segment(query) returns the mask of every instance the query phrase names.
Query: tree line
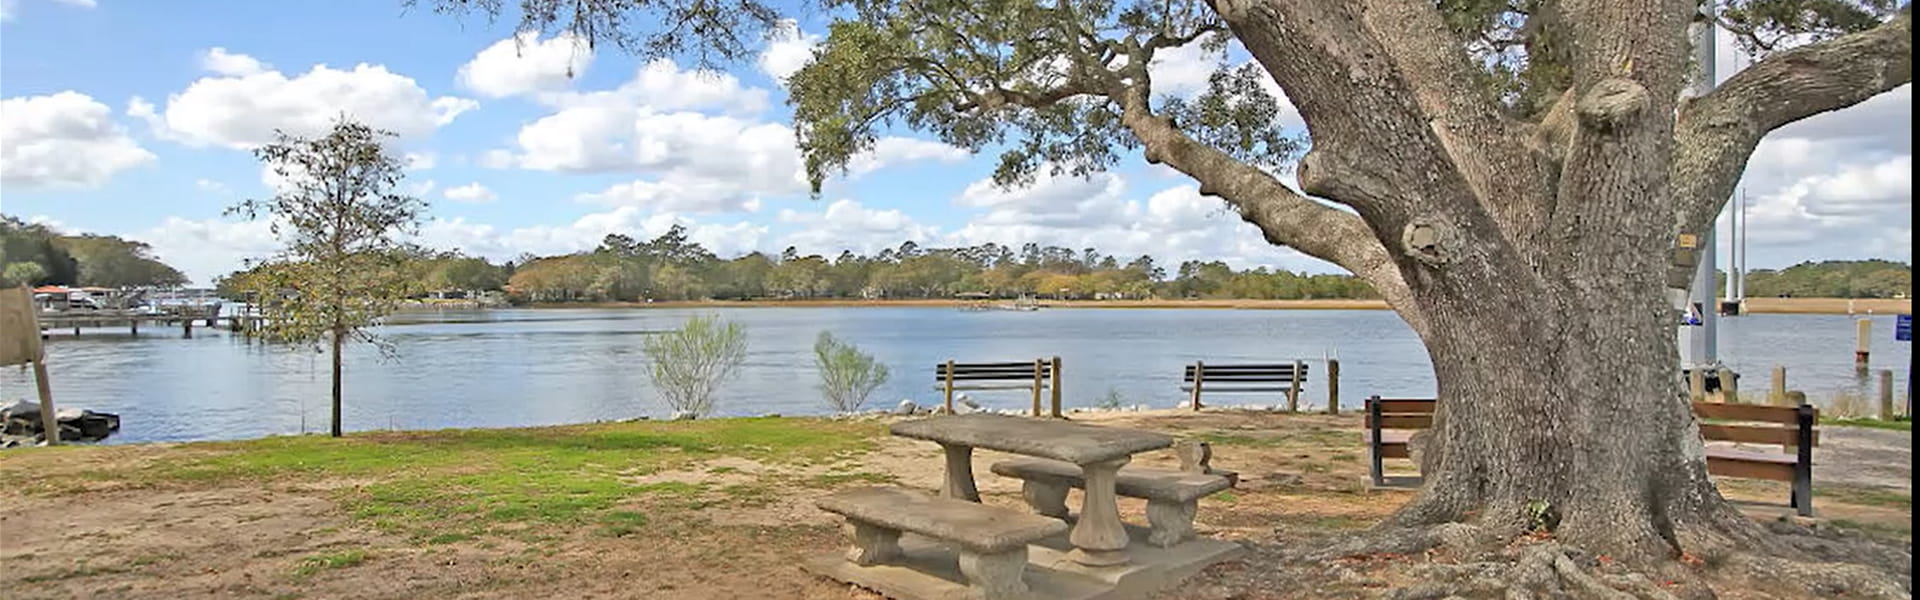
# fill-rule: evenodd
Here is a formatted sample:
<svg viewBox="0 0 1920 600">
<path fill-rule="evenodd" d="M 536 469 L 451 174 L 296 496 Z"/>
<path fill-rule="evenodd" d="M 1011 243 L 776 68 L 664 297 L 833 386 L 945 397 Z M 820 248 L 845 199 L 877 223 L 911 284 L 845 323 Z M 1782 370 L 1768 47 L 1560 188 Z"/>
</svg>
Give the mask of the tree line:
<svg viewBox="0 0 1920 600">
<path fill-rule="evenodd" d="M 1746 296 L 1752 297 L 1893 298 L 1911 294 L 1911 265 L 1891 261 L 1875 260 L 1840 260 L 1802 263 L 1780 270 L 1763 269 L 1748 271 L 1746 281 Z M 1719 289 L 1725 290 L 1725 273 L 1719 277 Z"/>
<path fill-rule="evenodd" d="M 154 257 L 148 244 L 115 236 L 87 234 L 65 235 L 43 224 L 26 222 L 12 216 L 0 215 L 0 285 L 7 287 L 53 285 L 117 288 L 130 287 L 177 287 L 187 283 L 186 277 L 179 271 Z"/>
</svg>

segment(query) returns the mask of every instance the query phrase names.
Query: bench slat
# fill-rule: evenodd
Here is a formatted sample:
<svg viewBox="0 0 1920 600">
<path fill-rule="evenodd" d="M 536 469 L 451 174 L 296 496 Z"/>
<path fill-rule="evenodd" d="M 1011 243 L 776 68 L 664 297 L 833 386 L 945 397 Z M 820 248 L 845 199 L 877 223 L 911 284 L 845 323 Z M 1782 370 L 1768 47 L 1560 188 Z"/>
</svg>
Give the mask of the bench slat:
<svg viewBox="0 0 1920 600">
<path fill-rule="evenodd" d="M 1117 473 L 1115 480 L 1116 494 L 1126 497 L 1185 502 L 1230 488 L 1233 481 L 1222 475 L 1123 466 Z M 1084 488 L 1083 469 L 1071 463 L 1042 459 L 1022 458 L 999 462 L 990 466 L 993 473 L 1019 479 L 1041 480 L 1077 488 Z"/>
<path fill-rule="evenodd" d="M 1014 510 L 965 501 L 938 497 L 895 487 L 863 487 L 843 490 L 818 499 L 815 504 L 823 510 L 890 529 L 911 532 L 954 543 L 972 551 L 984 554 L 997 554 L 1067 531 L 1068 527 L 1064 521 Z"/>
<path fill-rule="evenodd" d="M 1691 404 L 1696 415 L 1705 418 L 1745 421 L 1768 422 L 1794 425 L 1798 424 L 1797 407 L 1780 407 L 1756 405 L 1695 402 Z M 1817 423 L 1818 412 L 1816 408 L 1815 418 Z"/>
<path fill-rule="evenodd" d="M 1018 367 L 1025 366 L 1030 367 L 1034 361 L 1026 361 L 1022 362 L 1014 361 L 1009 362 L 953 363 L 953 367 L 957 370 L 978 369 L 985 368 L 989 369 L 998 368 Z M 939 363 L 933 366 L 938 371 L 942 371 L 947 367 L 946 363 Z"/>
<path fill-rule="evenodd" d="M 956 391 L 1012 390 L 1030 390 L 1034 387 L 1030 381 L 1026 384 L 985 384 L 955 385 L 952 389 Z M 944 384 L 936 384 L 930 388 L 937 391 L 944 391 L 946 388 Z M 1050 390 L 1050 385 L 1044 384 L 1040 387 Z"/>
<path fill-rule="evenodd" d="M 1728 441 L 1733 442 L 1790 446 L 1798 444 L 1798 428 L 1765 427 L 1712 424 L 1700 424 L 1700 430 L 1703 438 L 1710 441 Z M 1812 431 L 1813 445 L 1817 447 L 1819 443 L 1819 430 Z"/>
<path fill-rule="evenodd" d="M 1277 364 L 1205 364 L 1206 372 L 1245 370 L 1291 370 L 1296 366 L 1292 363 L 1281 363 Z M 1190 372 L 1194 369 L 1194 365 L 1185 365 L 1185 370 Z M 1304 370 L 1308 366 L 1303 362 L 1300 366 Z"/>
<path fill-rule="evenodd" d="M 955 381 L 984 380 L 1010 380 L 1025 379 L 1030 380 L 1034 378 L 1034 373 L 1030 370 L 1025 372 L 995 373 L 956 374 L 951 378 Z M 1052 373 L 1042 370 L 1041 378 L 1050 378 Z M 938 381 L 944 381 L 948 378 L 944 375 L 933 378 Z"/>
<path fill-rule="evenodd" d="M 1707 465 L 1709 474 L 1731 477 L 1791 481 L 1795 480 L 1796 468 L 1793 457 L 1782 455 L 1777 459 L 1764 455 L 1742 452 L 1710 449 L 1707 453 Z"/>
<path fill-rule="evenodd" d="M 1381 406 L 1381 410 L 1383 414 L 1402 413 L 1431 414 L 1436 410 L 1437 402 L 1432 399 L 1380 399 L 1377 401 Z M 1376 400 L 1370 398 L 1365 401 L 1369 404 L 1375 403 Z"/>
<path fill-rule="evenodd" d="M 1237 386 L 1230 384 L 1223 384 L 1217 387 L 1210 379 L 1202 392 L 1213 393 L 1258 392 L 1282 392 L 1293 391 L 1291 387 L 1268 386 L 1264 387 L 1253 387 Z M 1179 389 L 1183 391 L 1190 391 L 1194 388 L 1190 385 L 1182 385 Z M 1304 390 L 1304 384 L 1300 388 Z"/>
<path fill-rule="evenodd" d="M 1380 419 L 1380 428 L 1385 429 L 1426 429 L 1432 427 L 1433 417 L 1429 414 L 1383 414 Z M 1371 415 L 1367 415 L 1363 420 L 1363 427 L 1371 429 L 1373 420 Z"/>
<path fill-rule="evenodd" d="M 1290 375 L 1217 375 L 1208 371 L 1204 379 L 1206 383 L 1242 381 L 1240 382 L 1288 382 L 1297 379 L 1304 381 L 1307 377 L 1303 376 L 1297 378 Z M 1194 378 L 1188 377 L 1184 381 L 1191 382 Z"/>
</svg>

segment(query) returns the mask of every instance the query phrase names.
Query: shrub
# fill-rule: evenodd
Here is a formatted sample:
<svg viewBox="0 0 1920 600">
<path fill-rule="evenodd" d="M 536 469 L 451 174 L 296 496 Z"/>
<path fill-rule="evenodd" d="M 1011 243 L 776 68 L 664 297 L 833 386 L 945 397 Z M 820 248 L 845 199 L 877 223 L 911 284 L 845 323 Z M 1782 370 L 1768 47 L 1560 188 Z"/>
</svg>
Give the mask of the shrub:
<svg viewBox="0 0 1920 600">
<path fill-rule="evenodd" d="M 822 331 L 817 338 L 814 348 L 821 378 L 820 388 L 826 401 L 837 413 L 848 413 L 857 411 L 866 401 L 873 391 L 886 382 L 890 375 L 888 368 L 873 357 L 851 344 L 836 339 L 828 332 Z"/>
<path fill-rule="evenodd" d="M 655 388 L 669 407 L 676 412 L 686 412 L 696 416 L 707 416 L 714 408 L 714 394 L 720 384 L 729 378 L 744 361 L 747 350 L 747 337 L 744 329 L 737 324 L 721 321 L 716 315 L 693 316 L 680 329 L 647 337 L 643 343 L 643 350 L 652 362 L 651 374 Z"/>
</svg>

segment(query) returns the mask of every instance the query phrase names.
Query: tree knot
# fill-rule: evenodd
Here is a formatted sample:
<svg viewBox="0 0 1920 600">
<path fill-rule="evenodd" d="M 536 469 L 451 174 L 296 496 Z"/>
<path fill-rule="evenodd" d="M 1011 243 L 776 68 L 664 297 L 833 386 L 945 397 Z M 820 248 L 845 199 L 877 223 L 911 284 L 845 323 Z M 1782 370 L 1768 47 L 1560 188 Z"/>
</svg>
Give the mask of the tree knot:
<svg viewBox="0 0 1920 600">
<path fill-rule="evenodd" d="M 1597 83 L 1576 103 L 1576 111 L 1583 126 L 1599 131 L 1610 131 L 1620 128 L 1646 111 L 1650 104 L 1649 93 L 1646 88 L 1634 80 L 1622 78 L 1608 78 Z"/>
<path fill-rule="evenodd" d="M 1450 259 L 1452 252 L 1458 244 L 1458 235 L 1456 230 L 1448 224 L 1423 218 L 1416 218 L 1404 227 L 1401 238 L 1403 249 L 1405 254 L 1423 263 L 1433 266 L 1445 265 Z"/>
</svg>

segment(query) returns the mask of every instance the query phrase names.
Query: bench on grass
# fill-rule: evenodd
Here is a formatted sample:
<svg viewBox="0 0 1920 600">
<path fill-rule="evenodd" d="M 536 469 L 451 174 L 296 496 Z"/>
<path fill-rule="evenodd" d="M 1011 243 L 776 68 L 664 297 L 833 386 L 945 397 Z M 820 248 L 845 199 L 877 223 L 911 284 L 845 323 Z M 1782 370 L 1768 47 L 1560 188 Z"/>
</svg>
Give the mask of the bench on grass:
<svg viewBox="0 0 1920 600">
<path fill-rule="evenodd" d="M 1115 492 L 1118 496 L 1146 499 L 1150 528 L 1148 543 L 1161 548 L 1172 547 L 1195 537 L 1193 526 L 1199 498 L 1228 489 L 1237 482 L 1237 473 L 1212 469 L 1209 464 L 1210 448 L 1204 443 L 1181 447 L 1182 470 L 1171 470 L 1130 467 L 1120 469 L 1115 476 Z M 1085 489 L 1085 478 L 1081 467 L 1067 462 L 1035 458 L 1021 458 L 994 463 L 991 467 L 993 473 L 1023 480 L 1022 495 L 1037 514 L 1064 519 L 1070 515 L 1065 501 L 1069 488 Z"/>
<path fill-rule="evenodd" d="M 1051 416 L 1061 418 L 1061 391 L 1058 378 L 1061 365 L 1060 357 L 1024 362 L 958 363 L 951 360 L 935 365 L 936 387 L 944 391 L 944 404 L 947 414 L 953 414 L 953 400 L 955 391 L 976 390 L 1006 390 L 1031 389 L 1033 403 L 1032 416 L 1042 416 L 1042 390 L 1051 390 Z"/>
<path fill-rule="evenodd" d="M 1801 516 L 1812 516 L 1812 448 L 1818 445 L 1817 408 L 1804 404 L 1794 407 L 1694 402 L 1691 409 L 1702 422 L 1699 427 L 1704 441 L 1780 445 L 1790 452 L 1759 452 L 1716 446 L 1706 447 L 1707 468 L 1710 474 L 1728 477 L 1777 480 L 1791 482 L 1789 503 Z M 1369 445 L 1373 485 L 1385 486 L 1382 458 L 1411 458 L 1409 443 L 1415 430 L 1431 428 L 1435 399 L 1385 399 L 1375 396 L 1367 400 L 1364 438 Z M 1730 422 L 1763 423 L 1767 425 L 1737 425 Z"/>
<path fill-rule="evenodd" d="M 1289 364 L 1221 364 L 1209 365 L 1201 361 L 1185 366 L 1181 390 L 1190 392 L 1192 410 L 1200 410 L 1203 392 L 1220 393 L 1252 393 L 1285 392 L 1290 412 L 1298 408 L 1299 392 L 1303 389 L 1308 369 L 1302 361 L 1295 361 Z"/>
<path fill-rule="evenodd" d="M 852 563 L 863 566 L 885 563 L 902 555 L 899 540 L 902 532 L 910 532 L 948 544 L 957 550 L 958 566 L 973 597 L 985 600 L 1024 598 L 1029 595 L 1023 576 L 1027 563 L 1029 543 L 1066 532 L 1069 526 L 1060 520 L 963 500 L 937 497 L 905 489 L 889 487 L 864 487 L 839 491 L 815 501 L 818 508 L 844 516 L 853 527 L 853 546 L 846 557 Z"/>
</svg>

